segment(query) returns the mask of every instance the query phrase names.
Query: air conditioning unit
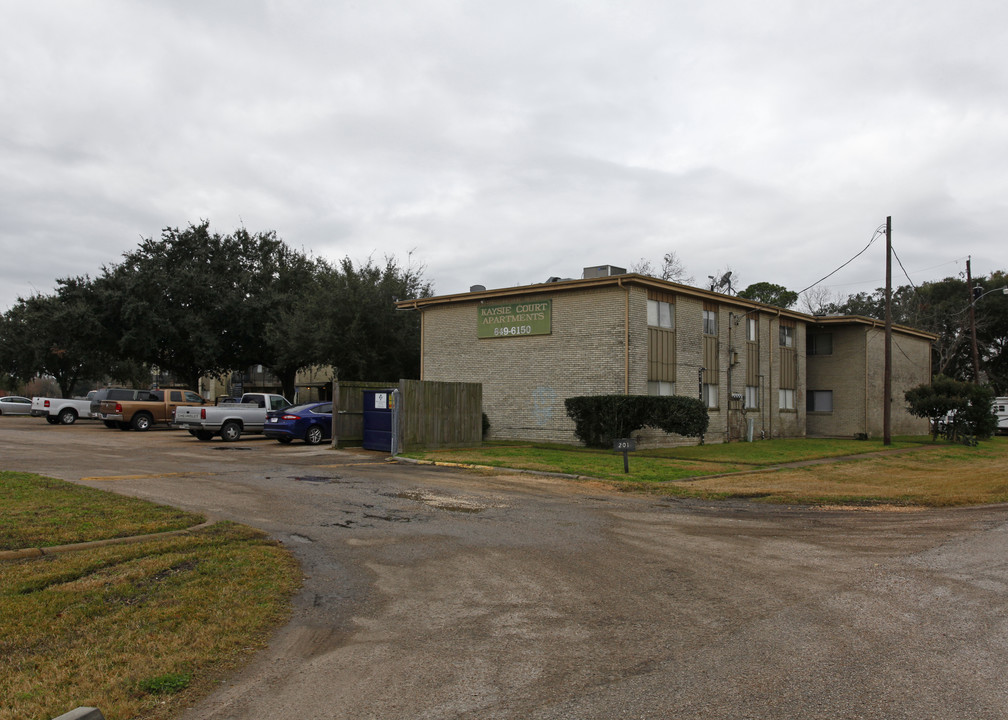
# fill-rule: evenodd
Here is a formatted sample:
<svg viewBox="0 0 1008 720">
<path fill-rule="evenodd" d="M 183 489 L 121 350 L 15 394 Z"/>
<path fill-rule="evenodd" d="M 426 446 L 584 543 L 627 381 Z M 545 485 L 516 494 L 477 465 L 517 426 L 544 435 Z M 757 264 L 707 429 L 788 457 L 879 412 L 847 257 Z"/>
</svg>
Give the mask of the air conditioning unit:
<svg viewBox="0 0 1008 720">
<path fill-rule="evenodd" d="M 588 279 L 612 276 L 626 274 L 626 269 L 615 266 L 607 265 L 599 266 L 585 267 L 583 271 L 583 279 Z"/>
</svg>

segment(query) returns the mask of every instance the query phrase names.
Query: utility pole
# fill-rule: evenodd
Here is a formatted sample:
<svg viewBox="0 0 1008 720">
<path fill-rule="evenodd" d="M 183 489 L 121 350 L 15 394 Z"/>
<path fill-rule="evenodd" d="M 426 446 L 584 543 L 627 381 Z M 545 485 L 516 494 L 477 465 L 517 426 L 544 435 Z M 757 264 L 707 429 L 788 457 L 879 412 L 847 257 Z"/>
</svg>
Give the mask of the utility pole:
<svg viewBox="0 0 1008 720">
<path fill-rule="evenodd" d="M 969 316 L 972 346 L 973 379 L 975 383 L 979 383 L 979 368 L 978 349 L 976 331 L 975 308 L 976 298 L 974 294 L 973 282 L 971 275 L 971 257 L 968 256 L 966 265 L 969 305 Z"/>
<path fill-rule="evenodd" d="M 892 227 L 891 216 L 887 216 L 886 225 L 885 317 L 884 358 L 883 440 L 885 447 L 892 444 L 891 431 L 892 364 L 891 351 L 892 327 L 892 317 L 891 300 L 892 296 L 891 273 L 891 234 Z"/>
</svg>

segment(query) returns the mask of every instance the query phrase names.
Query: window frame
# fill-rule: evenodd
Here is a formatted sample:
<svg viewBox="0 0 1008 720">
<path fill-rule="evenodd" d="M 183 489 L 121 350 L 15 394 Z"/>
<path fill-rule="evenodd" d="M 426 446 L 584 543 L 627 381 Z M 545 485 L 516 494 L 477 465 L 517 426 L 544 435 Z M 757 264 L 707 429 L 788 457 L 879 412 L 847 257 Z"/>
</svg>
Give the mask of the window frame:
<svg viewBox="0 0 1008 720">
<path fill-rule="evenodd" d="M 655 327 L 668 330 L 675 330 L 675 310 L 674 303 L 662 300 L 648 298 L 647 303 L 647 325 L 650 327 Z M 662 310 L 667 310 L 667 316 L 668 324 L 663 324 Z M 655 322 L 652 322 L 652 309 L 654 309 L 654 318 Z"/>
<path fill-rule="evenodd" d="M 834 410 L 834 401 L 833 390 L 806 390 L 806 412 L 810 413 L 825 414 L 831 414 Z M 828 398 L 828 409 L 820 408 L 815 407 L 819 398 Z"/>
</svg>

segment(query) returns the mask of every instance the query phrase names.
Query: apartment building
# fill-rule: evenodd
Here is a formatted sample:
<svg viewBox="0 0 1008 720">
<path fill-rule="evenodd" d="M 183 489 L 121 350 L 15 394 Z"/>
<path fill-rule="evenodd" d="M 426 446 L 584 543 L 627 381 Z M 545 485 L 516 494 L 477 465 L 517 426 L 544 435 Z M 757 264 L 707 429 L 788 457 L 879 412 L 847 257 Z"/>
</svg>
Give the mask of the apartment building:
<svg viewBox="0 0 1008 720">
<path fill-rule="evenodd" d="M 777 437 L 881 435 L 883 354 L 879 323 L 866 318 L 813 316 L 604 266 L 586 269 L 586 277 L 492 290 L 476 286 L 470 292 L 399 302 L 400 309 L 422 312 L 421 378 L 425 380 L 475 382 L 483 384 L 483 408 L 490 421 L 490 438 L 577 442 L 563 400 L 576 395 L 609 394 L 687 395 L 703 399 L 711 419 L 705 442 Z M 894 331 L 892 416 L 894 433 L 927 434 L 927 421 L 910 416 L 903 401 L 903 390 L 930 381 L 930 348 L 934 335 L 899 326 Z M 696 441 L 644 430 L 641 443 L 665 445 Z"/>
</svg>

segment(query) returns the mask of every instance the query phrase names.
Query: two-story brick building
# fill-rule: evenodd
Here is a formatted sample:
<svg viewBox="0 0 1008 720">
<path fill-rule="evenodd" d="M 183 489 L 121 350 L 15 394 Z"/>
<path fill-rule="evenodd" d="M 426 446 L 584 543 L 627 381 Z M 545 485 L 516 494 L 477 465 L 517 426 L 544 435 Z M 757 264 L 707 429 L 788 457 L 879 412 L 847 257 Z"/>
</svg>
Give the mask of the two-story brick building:
<svg viewBox="0 0 1008 720">
<path fill-rule="evenodd" d="M 492 290 L 477 287 L 466 293 L 403 301 L 398 307 L 422 312 L 422 378 L 426 380 L 480 382 L 492 438 L 577 442 L 563 403 L 567 397 L 594 394 L 674 394 L 701 397 L 710 411 L 709 441 L 739 440 L 747 435 L 771 437 L 882 435 L 883 328 L 874 320 L 852 317 L 818 317 L 637 274 L 623 273 Z M 926 434 L 928 422 L 908 415 L 902 395 L 906 389 L 931 380 L 930 347 L 935 336 L 905 327 L 894 328 L 892 430 L 895 434 Z M 647 431 L 644 441 L 671 445 L 683 439 Z"/>
</svg>

